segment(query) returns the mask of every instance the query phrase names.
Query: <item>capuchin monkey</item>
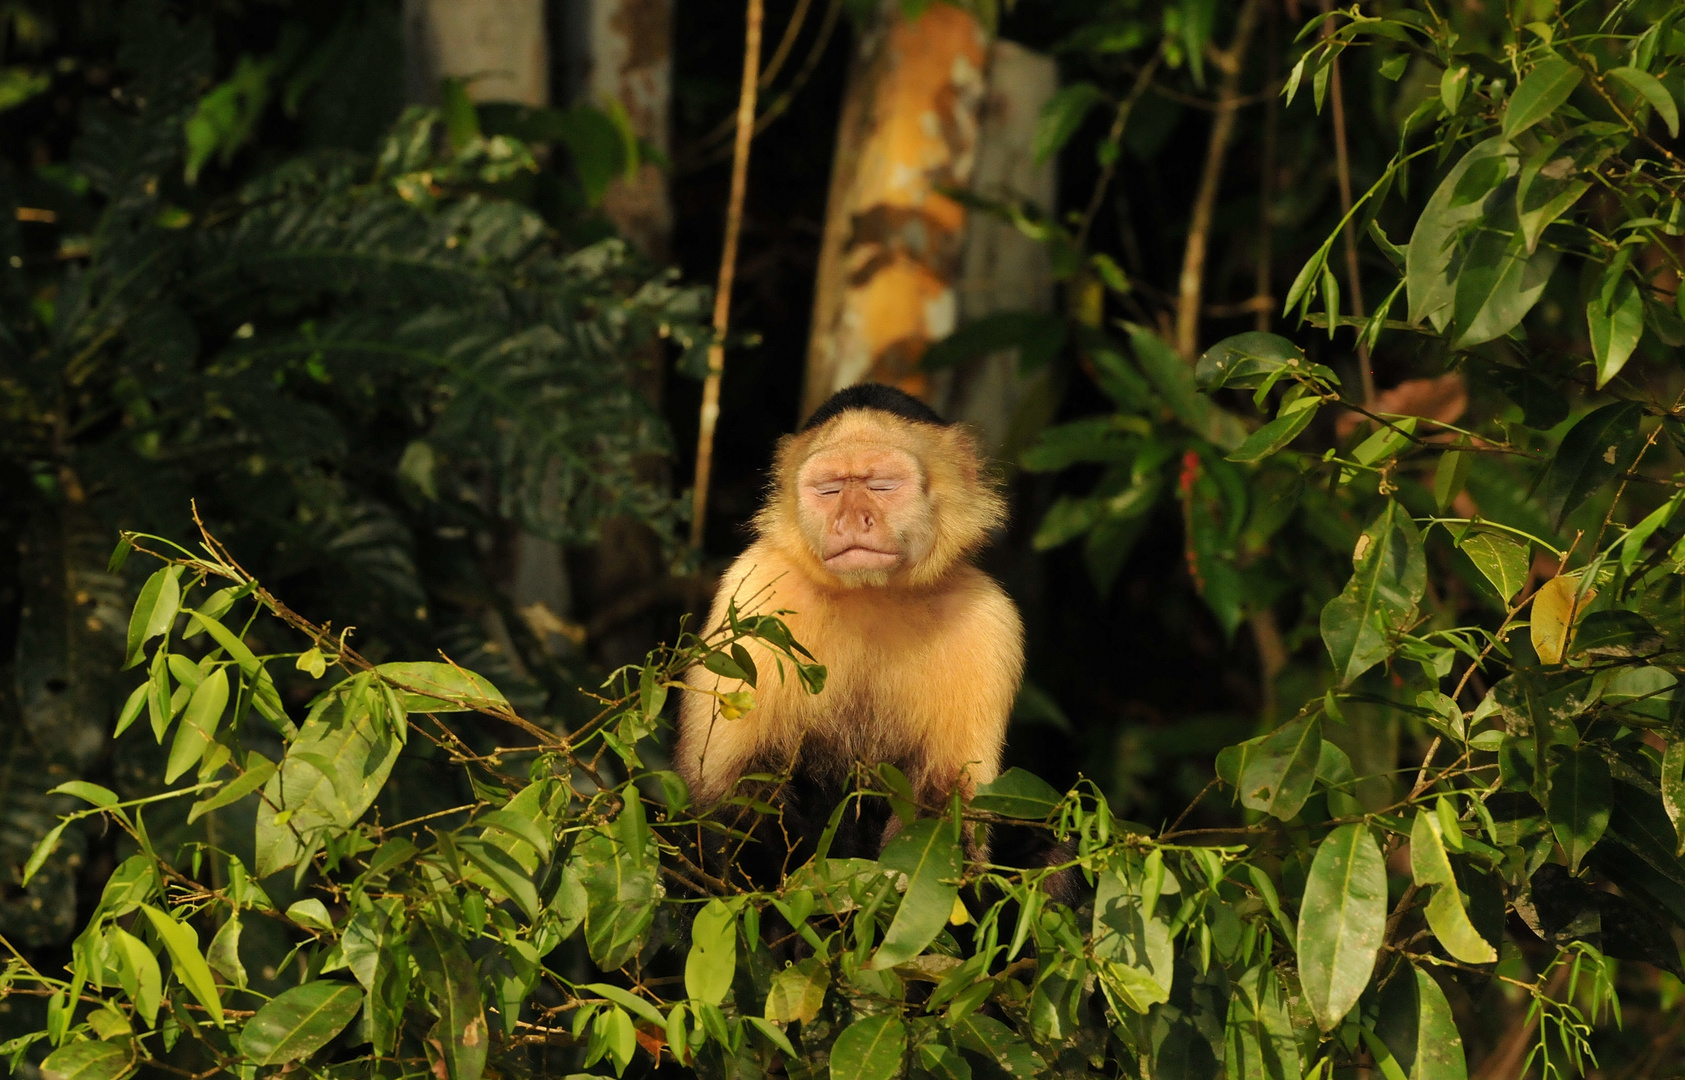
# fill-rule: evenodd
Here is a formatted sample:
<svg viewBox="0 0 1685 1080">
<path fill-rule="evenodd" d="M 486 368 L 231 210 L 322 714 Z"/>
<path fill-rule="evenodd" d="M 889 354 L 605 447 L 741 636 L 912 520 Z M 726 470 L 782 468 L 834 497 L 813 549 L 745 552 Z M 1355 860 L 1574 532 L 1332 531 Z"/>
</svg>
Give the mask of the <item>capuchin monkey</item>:
<svg viewBox="0 0 1685 1080">
<path fill-rule="evenodd" d="M 765 505 L 754 520 L 756 540 L 723 575 L 707 627 L 720 627 L 734 598 L 741 614 L 782 610 L 794 636 L 829 673 L 822 693 L 810 695 L 794 677 L 780 680 L 770 651 L 745 641 L 761 673 L 751 712 L 726 720 L 715 696 L 687 690 L 681 703 L 675 764 L 699 805 L 710 808 L 732 794 L 745 774 L 788 774 L 789 781 L 737 792 L 777 805 L 776 820 L 739 806 L 734 825 L 753 839 L 712 862 L 720 874 L 767 889 L 811 855 L 832 811 L 849 792 L 858 767 L 891 763 L 907 777 L 919 804 L 935 809 L 997 777 L 1006 730 L 1023 669 L 1023 627 L 1018 611 L 1001 586 L 969 561 L 1007 517 L 1005 500 L 983 469 L 975 436 L 898 389 L 868 383 L 839 392 L 779 444 Z M 856 798 L 829 850 L 832 857 L 874 857 L 901 826 L 882 798 Z M 721 693 L 749 688 L 695 667 L 685 682 Z"/>
</svg>

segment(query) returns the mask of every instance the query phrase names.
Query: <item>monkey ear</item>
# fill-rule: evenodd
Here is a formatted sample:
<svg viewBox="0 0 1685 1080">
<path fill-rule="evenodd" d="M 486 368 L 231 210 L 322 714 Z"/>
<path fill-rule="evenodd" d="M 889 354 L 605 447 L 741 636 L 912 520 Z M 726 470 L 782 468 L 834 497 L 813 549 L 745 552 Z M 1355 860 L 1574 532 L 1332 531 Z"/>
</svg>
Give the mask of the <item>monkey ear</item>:
<svg viewBox="0 0 1685 1080">
<path fill-rule="evenodd" d="M 977 431 L 964 424 L 953 424 L 948 431 L 953 460 L 958 464 L 961 476 L 967 486 L 974 486 L 979 482 L 982 465 L 981 439 Z"/>
</svg>

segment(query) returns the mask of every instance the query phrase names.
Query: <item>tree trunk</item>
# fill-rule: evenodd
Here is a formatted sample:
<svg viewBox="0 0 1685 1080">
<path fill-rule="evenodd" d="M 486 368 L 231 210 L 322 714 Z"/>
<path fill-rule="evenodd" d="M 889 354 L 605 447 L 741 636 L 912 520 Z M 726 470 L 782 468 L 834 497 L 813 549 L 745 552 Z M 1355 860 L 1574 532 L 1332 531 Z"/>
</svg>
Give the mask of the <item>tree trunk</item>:
<svg viewBox="0 0 1685 1080">
<path fill-rule="evenodd" d="M 966 214 L 963 206 L 938 188 L 968 186 L 976 163 L 980 110 L 984 94 L 985 34 L 974 17 L 956 7 L 934 3 L 916 18 L 905 18 L 891 2 L 862 36 L 851 68 L 839 128 L 820 261 L 802 407 L 804 417 L 837 390 L 863 380 L 889 383 L 927 399 L 934 387 L 917 365 L 929 343 L 947 336 L 955 326 L 959 307 L 955 285 L 961 270 Z"/>
<path fill-rule="evenodd" d="M 669 134 L 672 75 L 672 0 L 563 0 L 557 10 L 562 32 L 563 101 L 620 102 L 637 136 L 666 157 L 670 146 Z M 645 161 L 633 178 L 616 178 L 604 195 L 602 209 L 627 240 L 654 260 L 664 261 L 669 254 L 673 215 L 664 171 Z"/>
<path fill-rule="evenodd" d="M 1033 136 L 1040 110 L 1058 89 L 1058 71 L 1052 58 L 1002 39 L 991 44 L 971 190 L 985 199 L 1019 199 L 1051 213 L 1056 199 L 1056 180 L 1052 162 L 1036 163 Z M 1015 349 L 990 355 L 934 377 L 933 403 L 948 419 L 968 421 L 982 431 L 985 447 L 994 455 L 1014 459 L 1021 443 L 1046 423 L 1053 402 L 1047 388 L 1048 370 L 1021 377 Z M 1000 311 L 1048 311 L 1053 307 L 1054 287 L 1051 259 L 1046 245 L 996 217 L 972 215 L 967 223 L 956 299 L 960 324 Z"/>
<path fill-rule="evenodd" d="M 665 156 L 669 153 L 672 70 L 672 0 L 562 0 L 558 7 L 562 60 L 562 99 L 606 106 L 615 101 L 625 109 L 635 135 Z M 661 601 L 673 599 L 672 581 L 663 571 L 659 540 L 648 527 L 630 518 L 619 517 L 603 522 L 600 541 L 583 556 L 580 579 L 591 630 L 590 648 L 594 659 L 608 667 L 639 661 L 661 635 L 657 616 Z M 623 238 L 654 261 L 665 261 L 670 253 L 673 216 L 665 172 L 646 160 L 633 177 L 616 178 L 604 194 L 601 208 Z M 663 392 L 665 349 L 657 342 L 638 357 L 635 383 L 654 407 L 659 408 Z M 669 484 L 668 461 L 654 456 L 639 463 L 640 476 L 653 483 Z"/>
<path fill-rule="evenodd" d="M 470 97 L 478 101 L 508 101 L 540 106 L 549 102 L 549 64 L 543 0 L 404 0 L 403 16 L 406 62 L 406 98 L 412 102 L 437 103 L 441 79 L 452 77 L 465 80 Z"/>
</svg>

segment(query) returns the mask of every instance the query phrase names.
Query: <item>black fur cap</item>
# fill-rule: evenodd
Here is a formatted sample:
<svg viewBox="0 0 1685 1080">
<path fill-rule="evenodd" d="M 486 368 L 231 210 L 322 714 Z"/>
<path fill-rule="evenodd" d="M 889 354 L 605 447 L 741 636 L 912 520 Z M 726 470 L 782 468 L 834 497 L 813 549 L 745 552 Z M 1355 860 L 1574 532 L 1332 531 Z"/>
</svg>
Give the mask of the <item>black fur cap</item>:
<svg viewBox="0 0 1685 1080">
<path fill-rule="evenodd" d="M 844 412 L 852 410 L 875 410 L 889 413 L 910 421 L 944 427 L 950 425 L 927 405 L 897 388 L 877 383 L 862 383 L 844 389 L 834 394 L 807 419 L 800 430 L 805 432 L 820 426 Z"/>
</svg>

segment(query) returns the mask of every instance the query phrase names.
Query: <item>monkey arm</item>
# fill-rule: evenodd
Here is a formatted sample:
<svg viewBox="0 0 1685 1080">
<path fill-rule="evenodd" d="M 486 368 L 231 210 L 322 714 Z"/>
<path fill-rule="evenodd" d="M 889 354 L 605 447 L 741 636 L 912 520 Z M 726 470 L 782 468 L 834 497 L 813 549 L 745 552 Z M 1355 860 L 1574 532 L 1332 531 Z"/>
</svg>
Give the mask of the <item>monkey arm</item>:
<svg viewBox="0 0 1685 1080">
<path fill-rule="evenodd" d="M 915 781 L 925 802 L 943 802 L 957 786 L 968 799 L 978 784 L 990 782 L 998 775 L 1007 728 L 1023 671 L 1023 626 L 1016 608 L 998 584 L 979 571 L 968 570 L 956 584 L 957 611 L 920 678 L 922 683 L 911 704 L 919 730 L 924 768 Z"/>
</svg>

